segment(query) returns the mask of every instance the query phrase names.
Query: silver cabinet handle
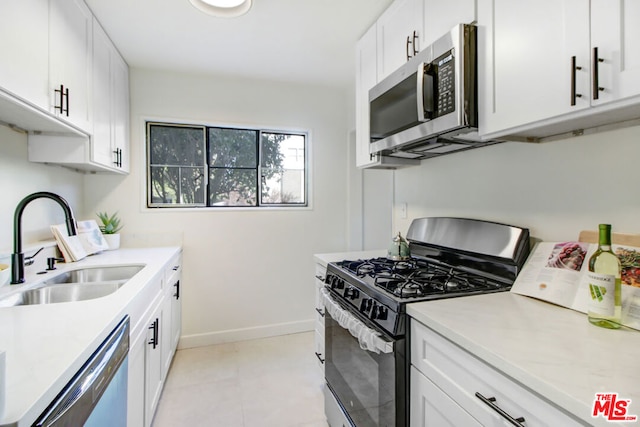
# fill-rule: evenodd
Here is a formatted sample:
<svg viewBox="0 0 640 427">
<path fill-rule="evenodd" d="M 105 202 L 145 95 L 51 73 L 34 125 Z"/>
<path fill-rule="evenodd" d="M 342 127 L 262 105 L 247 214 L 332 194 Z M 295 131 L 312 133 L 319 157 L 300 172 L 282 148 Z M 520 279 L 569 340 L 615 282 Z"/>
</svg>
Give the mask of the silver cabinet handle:
<svg viewBox="0 0 640 427">
<path fill-rule="evenodd" d="M 522 423 L 526 422 L 524 417 L 514 418 L 509 414 L 494 403 L 497 399 L 494 397 L 485 398 L 481 393 L 477 392 L 476 391 L 475 396 L 477 397 L 484 403 L 499 414 L 504 418 L 511 424 L 518 427 L 526 427 Z"/>
</svg>

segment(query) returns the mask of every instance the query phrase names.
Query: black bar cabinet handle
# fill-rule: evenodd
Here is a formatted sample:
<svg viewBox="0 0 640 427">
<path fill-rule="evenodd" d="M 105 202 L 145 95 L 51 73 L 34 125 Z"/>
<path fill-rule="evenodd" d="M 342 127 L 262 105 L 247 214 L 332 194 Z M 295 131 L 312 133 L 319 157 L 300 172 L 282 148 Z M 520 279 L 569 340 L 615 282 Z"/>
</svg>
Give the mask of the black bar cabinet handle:
<svg viewBox="0 0 640 427">
<path fill-rule="evenodd" d="M 179 280 L 173 285 L 175 289 L 174 297 L 176 298 L 177 301 L 180 297 L 180 280 Z"/>
<path fill-rule="evenodd" d="M 325 315 L 324 311 L 320 310 L 322 309 L 316 308 L 314 309 L 319 313 L 321 317 L 324 317 Z"/>
<path fill-rule="evenodd" d="M 406 40 L 406 44 L 405 48 L 407 61 L 409 61 L 411 58 L 411 56 L 409 52 L 409 46 L 411 43 L 410 36 L 407 36 Z"/>
<path fill-rule="evenodd" d="M 317 277 L 315 278 L 323 282 L 325 281 L 325 278 L 319 275 L 314 276 Z"/>
<path fill-rule="evenodd" d="M 325 361 L 326 360 L 321 357 L 322 355 L 321 353 L 315 352 L 316 357 L 317 357 L 321 364 L 324 364 Z"/>
<path fill-rule="evenodd" d="M 576 71 L 582 69 L 582 67 L 576 65 L 576 56 L 572 56 L 571 59 L 571 106 L 576 106 L 576 99 L 583 95 L 576 93 Z"/>
<path fill-rule="evenodd" d="M 158 338 L 159 320 L 157 317 L 148 329 L 153 330 L 153 334 L 151 340 L 147 343 L 152 345 L 154 350 L 158 344 Z"/>
<path fill-rule="evenodd" d="M 417 41 L 419 36 L 418 37 L 417 31 L 414 30 L 413 33 L 413 42 L 412 40 L 413 53 L 414 57 L 418 52 L 417 45 L 418 45 Z"/>
<path fill-rule="evenodd" d="M 593 85 L 592 89 L 593 95 L 592 95 L 594 100 L 599 100 L 599 92 L 604 90 L 604 88 L 599 86 L 599 63 L 605 61 L 601 58 L 599 58 L 598 51 L 598 47 L 593 47 L 593 62 L 592 66 L 593 70 Z"/>
<path fill-rule="evenodd" d="M 485 398 L 481 393 L 477 392 L 476 391 L 475 396 L 477 397 L 504 418 L 511 424 L 518 427 L 527 427 L 521 424 L 525 422 L 525 418 L 523 417 L 514 418 L 509 414 L 494 403 L 497 399 L 494 397 Z"/>
<path fill-rule="evenodd" d="M 64 111 L 67 117 L 69 116 L 70 104 L 70 98 L 69 89 L 68 87 L 66 88 L 65 89 L 66 107 Z"/>
</svg>

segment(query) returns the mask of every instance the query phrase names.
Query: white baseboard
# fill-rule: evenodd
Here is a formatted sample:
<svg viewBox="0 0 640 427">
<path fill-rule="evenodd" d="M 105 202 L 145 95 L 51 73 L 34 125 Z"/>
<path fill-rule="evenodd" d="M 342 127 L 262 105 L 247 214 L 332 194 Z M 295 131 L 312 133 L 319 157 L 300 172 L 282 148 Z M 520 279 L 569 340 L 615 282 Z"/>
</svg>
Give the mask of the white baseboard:
<svg viewBox="0 0 640 427">
<path fill-rule="evenodd" d="M 247 328 L 206 333 L 202 334 L 185 335 L 181 336 L 178 345 L 178 349 L 182 349 L 206 346 L 210 345 L 242 341 L 303 332 L 313 331 L 315 327 L 315 318 L 310 320 L 269 325 Z"/>
</svg>

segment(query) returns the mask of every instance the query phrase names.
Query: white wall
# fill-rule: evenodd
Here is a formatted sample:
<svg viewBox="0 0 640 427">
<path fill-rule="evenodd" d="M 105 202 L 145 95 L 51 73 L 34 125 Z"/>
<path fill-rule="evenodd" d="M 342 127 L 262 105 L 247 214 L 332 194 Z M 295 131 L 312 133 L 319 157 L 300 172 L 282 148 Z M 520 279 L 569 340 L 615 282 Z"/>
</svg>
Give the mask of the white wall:
<svg viewBox="0 0 640 427">
<path fill-rule="evenodd" d="M 82 204 L 83 188 L 83 178 L 80 174 L 60 167 L 28 162 L 27 136 L 4 126 L 0 126 L 0 177 L 2 200 L 0 204 L 0 262 L 7 263 L 6 256 L 13 252 L 13 228 L 15 207 L 24 197 L 33 192 L 46 191 L 57 193 L 67 200 L 79 219 L 83 218 Z M 38 240 L 53 240 L 49 226 L 55 223 L 63 223 L 65 218 L 62 209 L 53 201 L 46 199 L 32 201 L 25 209 L 22 217 L 23 239 L 23 247 L 26 251 L 28 247 L 37 245 Z M 35 260 L 46 266 L 46 259 L 41 255 Z"/>
<path fill-rule="evenodd" d="M 344 251 L 347 247 L 346 214 L 347 174 L 346 141 L 348 137 L 346 95 L 343 91 L 324 87 L 313 87 L 210 76 L 184 75 L 133 69 L 131 73 L 131 148 L 132 172 L 126 177 L 86 176 L 86 202 L 88 211 L 119 210 L 125 224 L 124 233 L 183 232 L 184 261 L 183 292 L 183 346 L 220 342 L 311 329 L 314 316 L 313 253 Z M 192 120 L 196 123 L 229 124 L 303 129 L 311 131 L 310 148 L 311 208 L 299 210 L 205 210 L 185 211 L 144 209 L 145 148 L 143 119 L 147 117 L 173 120 Z"/>
<path fill-rule="evenodd" d="M 486 219 L 530 228 L 531 234 L 544 240 L 564 240 L 577 239 L 579 231 L 586 229 L 597 230 L 598 223 L 611 223 L 614 232 L 640 233 L 640 195 L 637 176 L 640 153 L 640 126 L 546 143 L 534 144 L 510 142 L 423 161 L 419 167 L 395 171 L 395 197 L 394 222 L 396 230 L 407 231 L 411 219 L 426 216 L 456 216 Z M 399 218 L 397 205 L 402 202 L 408 203 L 407 219 Z"/>
</svg>

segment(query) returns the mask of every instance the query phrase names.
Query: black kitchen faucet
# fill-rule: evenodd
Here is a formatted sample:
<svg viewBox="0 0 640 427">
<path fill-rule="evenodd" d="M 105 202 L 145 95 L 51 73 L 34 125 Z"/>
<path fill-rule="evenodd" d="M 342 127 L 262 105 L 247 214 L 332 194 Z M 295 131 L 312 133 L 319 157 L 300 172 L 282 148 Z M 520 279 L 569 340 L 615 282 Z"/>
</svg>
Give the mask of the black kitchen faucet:
<svg viewBox="0 0 640 427">
<path fill-rule="evenodd" d="M 64 211 L 67 229 L 69 236 L 77 235 L 76 222 L 71 208 L 65 199 L 54 193 L 48 192 L 37 192 L 27 196 L 19 202 L 16 208 L 14 216 L 14 230 L 13 228 L 14 251 L 11 258 L 12 267 L 11 276 L 12 277 L 11 284 L 19 284 L 24 282 L 24 255 L 22 252 L 22 229 L 21 224 L 22 214 L 26 206 L 32 201 L 39 198 L 48 198 L 58 203 Z"/>
</svg>

